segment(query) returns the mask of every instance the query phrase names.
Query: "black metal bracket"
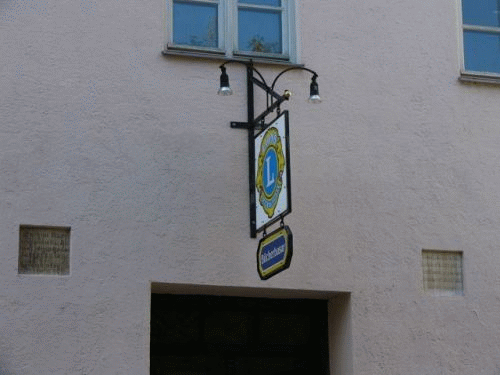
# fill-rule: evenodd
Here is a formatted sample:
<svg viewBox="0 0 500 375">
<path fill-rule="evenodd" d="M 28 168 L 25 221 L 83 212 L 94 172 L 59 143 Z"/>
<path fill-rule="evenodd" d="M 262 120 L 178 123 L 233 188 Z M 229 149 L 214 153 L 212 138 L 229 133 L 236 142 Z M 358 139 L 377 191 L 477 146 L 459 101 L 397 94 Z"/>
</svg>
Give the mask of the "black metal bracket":
<svg viewBox="0 0 500 375">
<path fill-rule="evenodd" d="M 277 99 L 275 102 L 268 106 L 268 108 L 251 122 L 231 122 L 230 125 L 231 128 L 240 129 L 251 129 L 260 130 L 265 127 L 264 121 L 266 116 L 271 113 L 278 108 L 278 114 L 279 112 L 279 107 L 284 101 L 290 98 L 287 96 L 283 96 L 276 94 L 274 91 L 273 94 Z"/>
<path fill-rule="evenodd" d="M 313 71 L 303 67 L 292 67 L 284 70 L 275 78 L 271 86 L 268 85 L 262 75 L 254 66 L 252 60 L 245 62 L 237 60 L 228 60 L 220 66 L 221 70 L 225 72 L 224 66 L 229 63 L 238 63 L 246 66 L 247 80 L 247 122 L 230 122 L 230 127 L 234 129 L 245 129 L 248 133 L 248 151 L 249 173 L 249 195 L 250 217 L 250 238 L 257 238 L 255 204 L 256 200 L 255 187 L 255 158 L 254 141 L 255 131 L 265 129 L 265 117 L 277 109 L 278 117 L 280 113 L 280 105 L 290 98 L 291 94 L 287 89 L 283 95 L 278 94 L 274 89 L 277 79 L 284 73 L 290 70 L 297 69 L 309 71 L 317 78 L 317 74 Z M 266 92 L 266 110 L 256 117 L 254 113 L 254 84 Z M 222 75 L 221 77 L 221 86 L 222 84 Z"/>
<path fill-rule="evenodd" d="M 236 129 L 258 129 L 262 127 L 258 125 L 256 125 L 252 124 L 254 123 L 242 122 L 231 122 L 230 125 L 231 128 Z"/>
<path fill-rule="evenodd" d="M 230 125 L 231 128 L 236 129 L 244 129 L 248 130 L 249 129 L 260 130 L 264 129 L 266 125 L 262 122 L 258 124 L 256 124 L 245 122 L 231 122 Z"/>
</svg>

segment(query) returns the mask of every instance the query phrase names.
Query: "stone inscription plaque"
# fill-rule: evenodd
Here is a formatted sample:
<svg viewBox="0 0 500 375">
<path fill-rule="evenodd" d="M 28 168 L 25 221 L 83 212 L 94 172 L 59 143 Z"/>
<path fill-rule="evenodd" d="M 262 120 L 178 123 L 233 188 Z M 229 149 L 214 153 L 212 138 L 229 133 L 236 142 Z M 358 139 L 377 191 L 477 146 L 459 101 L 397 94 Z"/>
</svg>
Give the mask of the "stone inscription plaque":
<svg viewBox="0 0 500 375">
<path fill-rule="evenodd" d="M 70 237 L 70 228 L 66 227 L 58 227 L 36 226 L 20 225 L 19 257 L 18 274 L 37 274 L 68 275 L 69 273 Z"/>
</svg>

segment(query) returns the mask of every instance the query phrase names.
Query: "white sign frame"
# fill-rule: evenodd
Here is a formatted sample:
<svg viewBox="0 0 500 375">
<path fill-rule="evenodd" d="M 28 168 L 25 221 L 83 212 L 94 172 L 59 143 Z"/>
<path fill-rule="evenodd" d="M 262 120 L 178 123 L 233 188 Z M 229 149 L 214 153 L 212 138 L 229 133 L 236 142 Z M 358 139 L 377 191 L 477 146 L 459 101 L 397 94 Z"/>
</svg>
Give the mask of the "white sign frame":
<svg viewBox="0 0 500 375">
<path fill-rule="evenodd" d="M 254 136 L 254 163 L 255 179 L 254 183 L 255 193 L 255 203 L 253 208 L 255 211 L 255 231 L 260 232 L 280 219 L 292 212 L 291 196 L 290 156 L 289 145 L 289 122 L 288 111 L 284 111 L 264 129 Z"/>
</svg>

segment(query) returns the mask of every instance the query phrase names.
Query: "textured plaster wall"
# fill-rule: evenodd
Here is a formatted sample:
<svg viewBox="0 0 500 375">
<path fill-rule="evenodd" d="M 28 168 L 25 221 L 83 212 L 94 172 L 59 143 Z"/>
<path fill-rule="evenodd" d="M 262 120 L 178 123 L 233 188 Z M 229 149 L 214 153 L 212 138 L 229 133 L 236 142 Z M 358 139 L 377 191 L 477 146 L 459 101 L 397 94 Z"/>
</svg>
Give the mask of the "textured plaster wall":
<svg viewBox="0 0 500 375">
<path fill-rule="evenodd" d="M 498 267 L 498 137 L 499 87 L 464 85 L 457 81 L 459 70 L 457 5 L 453 2 L 424 2 L 392 2 L 336 4 L 317 2 L 323 9 L 317 13 L 303 12 L 303 24 L 312 25 L 311 43 L 304 43 L 304 54 L 308 61 L 329 62 L 330 98 L 330 129 L 319 129 L 311 124 L 310 146 L 318 135 L 327 131 L 330 137 L 322 136 L 323 147 L 316 145 L 313 154 L 320 169 L 332 172 L 323 175 L 324 197 L 327 190 L 331 192 L 323 205 L 330 203 L 332 212 L 330 222 L 337 238 L 342 238 L 353 268 L 354 373 L 371 374 L 476 374 L 496 374 L 500 372 L 498 345 L 499 322 Z M 465 266 L 465 298 L 432 298 L 424 295 L 421 288 L 420 252 L 422 248 L 463 250 Z"/>
<path fill-rule="evenodd" d="M 349 318 L 354 374 L 500 374 L 499 207 L 500 87 L 459 84 L 459 23 L 455 1 L 345 2 L 319 0 L 297 1 L 303 64 L 318 71 L 322 106 L 309 106 L 305 101 L 310 75 L 291 71 L 279 81 L 278 90 L 291 89 L 295 96 L 283 107 L 290 108 L 293 212 L 286 221 L 294 233 L 294 256 L 290 269 L 264 283 L 258 279 L 255 262 L 257 240 L 249 238 L 246 131 L 229 129 L 229 122 L 246 120 L 244 69 L 233 64 L 227 68 L 235 96 L 218 98 L 219 62 L 161 56 L 163 1 L 103 1 L 0 0 L 0 374 L 148 374 L 150 282 L 249 287 L 271 289 L 351 292 Z M 71 275 L 67 277 L 17 275 L 19 224 L 71 226 Z M 465 297 L 432 298 L 422 291 L 420 258 L 422 249 L 464 250 Z M 282 67 L 258 66 L 266 78 L 272 79 Z"/>
</svg>

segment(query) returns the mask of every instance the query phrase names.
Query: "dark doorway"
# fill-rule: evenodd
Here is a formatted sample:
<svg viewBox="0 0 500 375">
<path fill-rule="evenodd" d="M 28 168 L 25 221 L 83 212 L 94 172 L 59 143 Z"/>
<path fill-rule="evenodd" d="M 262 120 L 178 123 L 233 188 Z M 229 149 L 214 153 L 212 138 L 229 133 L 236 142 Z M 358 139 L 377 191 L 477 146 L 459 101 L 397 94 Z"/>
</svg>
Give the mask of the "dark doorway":
<svg viewBox="0 0 500 375">
<path fill-rule="evenodd" d="M 151 338 L 150 355 L 151 375 L 288 375 L 302 374 L 329 375 L 328 349 L 327 301 L 306 299 L 279 299 L 190 295 L 152 294 L 151 309 Z"/>
</svg>

